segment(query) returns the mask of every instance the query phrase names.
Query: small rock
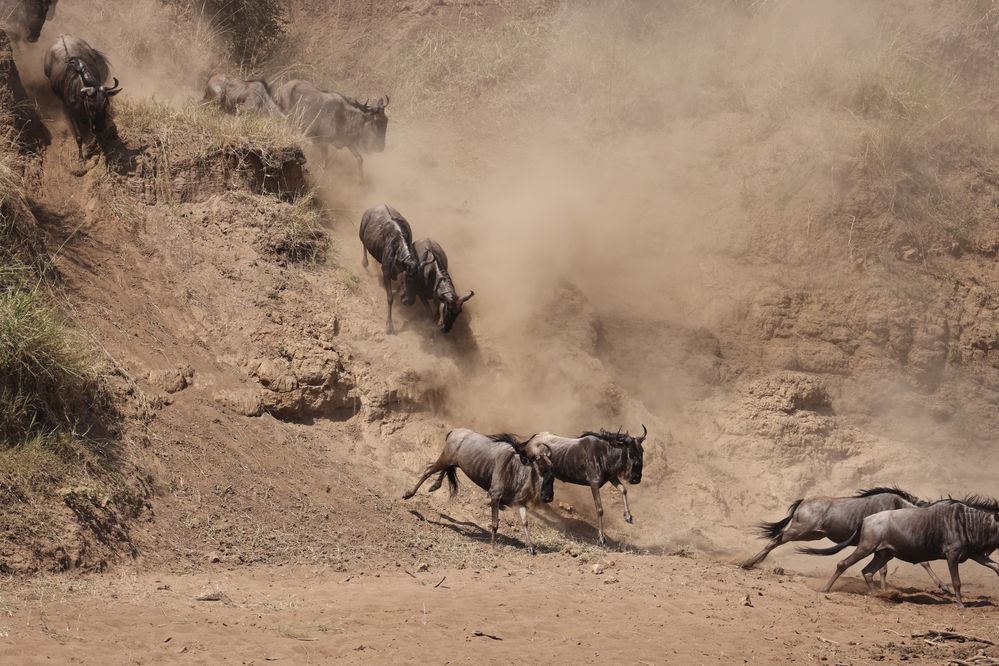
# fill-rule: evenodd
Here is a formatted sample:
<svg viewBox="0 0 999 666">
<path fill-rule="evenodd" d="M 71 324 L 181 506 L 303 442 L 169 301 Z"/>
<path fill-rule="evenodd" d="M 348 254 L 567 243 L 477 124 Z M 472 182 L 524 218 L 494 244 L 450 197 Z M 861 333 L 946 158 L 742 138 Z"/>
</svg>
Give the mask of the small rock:
<svg viewBox="0 0 999 666">
<path fill-rule="evenodd" d="M 417 572 L 425 572 L 429 570 L 429 566 L 426 562 L 422 562 L 417 565 Z"/>
<path fill-rule="evenodd" d="M 597 563 L 599 564 L 594 564 L 592 567 L 592 571 L 593 573 L 598 575 L 603 573 L 605 569 L 604 565 Z"/>
<path fill-rule="evenodd" d="M 604 584 L 615 584 L 619 582 L 618 578 L 614 577 L 609 577 L 604 579 Z"/>
<path fill-rule="evenodd" d="M 785 572 L 784 568 L 778 566 L 773 568 L 772 571 L 774 574 L 780 576 L 785 574 Z"/>
<path fill-rule="evenodd" d="M 212 553 L 208 555 L 208 561 L 211 563 L 219 563 L 221 560 L 221 556 L 217 553 Z"/>
<path fill-rule="evenodd" d="M 743 602 L 743 606 L 749 607 L 753 607 L 753 605 L 750 594 L 747 593 Z"/>
<path fill-rule="evenodd" d="M 570 514 L 574 512 L 574 508 L 572 505 L 562 502 L 559 503 L 559 508 L 564 511 Z"/>
</svg>

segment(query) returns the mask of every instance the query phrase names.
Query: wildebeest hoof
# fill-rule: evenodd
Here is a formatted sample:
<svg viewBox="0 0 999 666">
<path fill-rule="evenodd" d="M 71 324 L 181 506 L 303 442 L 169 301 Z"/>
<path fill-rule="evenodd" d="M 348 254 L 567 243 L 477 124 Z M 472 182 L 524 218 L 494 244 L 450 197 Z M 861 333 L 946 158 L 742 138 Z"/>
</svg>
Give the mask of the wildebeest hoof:
<svg viewBox="0 0 999 666">
<path fill-rule="evenodd" d="M 633 524 L 634 522 L 633 516 L 627 515 L 626 514 L 625 519 L 628 524 Z"/>
<path fill-rule="evenodd" d="M 755 565 L 754 562 L 750 561 L 744 561 L 739 565 L 742 569 L 749 570 L 753 569 Z"/>
<path fill-rule="evenodd" d="M 529 554 L 533 556 L 537 555 L 536 554 L 536 551 L 534 547 L 532 546 L 531 545 L 528 549 Z"/>
<path fill-rule="evenodd" d="M 402 495 L 402 500 L 407 500 L 413 497 L 415 493 L 407 492 Z"/>
</svg>

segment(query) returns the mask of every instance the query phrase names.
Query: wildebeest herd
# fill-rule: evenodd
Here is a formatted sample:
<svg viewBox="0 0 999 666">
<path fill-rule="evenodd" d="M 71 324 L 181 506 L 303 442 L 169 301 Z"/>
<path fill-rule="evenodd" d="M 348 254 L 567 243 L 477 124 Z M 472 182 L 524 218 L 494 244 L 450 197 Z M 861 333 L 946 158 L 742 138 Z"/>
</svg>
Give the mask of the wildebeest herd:
<svg viewBox="0 0 999 666">
<path fill-rule="evenodd" d="M 999 565 L 988 557 L 999 545 L 999 501 L 977 496 L 924 501 L 896 487 L 878 487 L 846 497 L 818 497 L 795 500 L 782 520 L 757 526 L 767 545 L 741 566 L 752 569 L 783 543 L 829 538 L 837 544 L 827 548 L 798 548 L 801 553 L 830 556 L 854 545 L 854 551 L 840 562 L 822 591 L 828 592 L 841 574 L 856 563 L 872 555 L 862 572 L 870 590 L 877 572 L 885 588 L 888 562 L 894 558 L 922 565 L 935 584 L 963 605 L 958 566 L 969 559 L 999 573 Z M 458 489 L 457 469 L 488 493 L 491 509 L 491 541 L 494 546 L 502 507 L 517 507 L 528 551 L 535 553 L 527 522 L 527 506 L 553 501 L 555 480 L 590 487 L 595 505 L 599 543 L 606 543 L 600 489 L 609 482 L 622 494 L 625 521 L 633 523 L 626 485 L 642 482 L 646 427 L 638 437 L 619 431 L 588 431 L 573 439 L 543 432 L 524 439 L 512 434 L 485 435 L 462 428 L 451 431 L 437 460 L 428 466 L 404 499 L 410 499 L 431 476 L 438 476 L 428 490 L 437 491 L 446 477 L 452 496 Z M 323 91 L 307 81 L 290 80 L 273 91 L 265 79 L 246 80 L 223 73 L 209 78 L 202 102 L 218 104 L 225 113 L 247 112 L 288 119 L 318 148 L 325 166 L 329 146 L 347 149 L 356 159 L 363 179 L 363 154 L 384 151 L 388 120 L 385 113 L 389 97 L 363 103 L 339 93 Z M 441 331 L 448 334 L 474 291 L 459 296 L 448 268 L 448 257 L 440 244 L 428 237 L 414 242 L 409 222 L 394 208 L 384 203 L 364 212 L 359 230 L 364 267 L 369 253 L 380 263 L 388 307 L 386 329 L 393 333 L 392 307 L 396 279 L 401 282 L 402 304 L 411 305 L 419 298 Z M 71 125 L 82 163 L 84 140 L 105 134 L 111 115 L 111 99 L 122 90 L 115 77 L 109 86 L 110 68 L 107 58 L 84 40 L 68 34 L 59 36 L 44 57 L 44 72 Z M 37 42 L 45 21 L 52 17 L 58 0 L 0 0 L 0 12 L 12 37 Z M 934 573 L 928 562 L 941 559 L 947 562 L 951 579 L 950 588 Z"/>
</svg>

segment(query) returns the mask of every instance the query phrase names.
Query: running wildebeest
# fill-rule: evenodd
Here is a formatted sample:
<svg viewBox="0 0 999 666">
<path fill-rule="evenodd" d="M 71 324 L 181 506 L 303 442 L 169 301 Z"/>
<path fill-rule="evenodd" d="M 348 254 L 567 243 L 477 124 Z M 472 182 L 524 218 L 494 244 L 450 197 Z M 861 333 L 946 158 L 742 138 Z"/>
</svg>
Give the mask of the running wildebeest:
<svg viewBox="0 0 999 666">
<path fill-rule="evenodd" d="M 388 119 L 384 111 L 390 101 L 387 96 L 378 100 L 373 104 L 363 103 L 339 93 L 322 91 L 309 82 L 301 80 L 290 80 L 275 91 L 275 100 L 282 112 L 295 120 L 306 135 L 321 152 L 324 166 L 328 157 L 328 147 L 347 148 L 356 158 L 360 175 L 363 181 L 363 153 L 380 152 L 384 150 Z"/>
<path fill-rule="evenodd" d="M 100 142 L 108 127 L 111 98 L 121 91 L 116 77 L 112 86 L 105 86 L 109 73 L 109 64 L 105 56 L 80 38 L 65 34 L 60 36 L 45 55 L 44 72 L 55 94 L 63 103 L 64 110 L 70 121 L 77 144 L 81 167 L 84 162 L 82 147 L 84 138 L 88 133 Z"/>
<path fill-rule="evenodd" d="M 271 91 L 266 81 L 262 79 L 245 80 L 231 75 L 220 73 L 212 76 L 207 83 L 202 103 L 216 102 L 224 112 L 234 114 L 239 109 L 262 115 L 273 116 L 283 115 L 273 98 Z"/>
<path fill-rule="evenodd" d="M 58 0 L 0 0 L 0 16 L 8 29 L 8 34 L 13 42 L 22 37 L 27 41 L 33 43 L 38 41 L 45 21 L 54 18 L 55 8 Z"/>
<path fill-rule="evenodd" d="M 428 466 L 412 489 L 403 495 L 403 499 L 410 499 L 430 476 L 439 474 L 429 492 L 437 491 L 447 476 L 451 497 L 457 493 L 458 481 L 456 471 L 459 467 L 473 482 L 489 494 L 492 514 L 491 544 L 494 548 L 499 524 L 499 510 L 508 506 L 517 506 L 526 544 L 531 555 L 536 553 L 531 540 L 527 520 L 527 506 L 535 503 L 538 499 L 546 503 L 552 502 L 554 492 L 554 480 L 549 448 L 543 444 L 529 440 L 522 442 L 515 436 L 506 434 L 488 436 L 466 429 L 457 429 L 448 433 L 444 448 L 437 461 Z"/>
<path fill-rule="evenodd" d="M 545 444 L 550 448 L 553 471 L 556 479 L 567 483 L 590 486 L 598 518 L 598 534 L 601 545 L 606 543 L 603 525 L 603 508 L 599 489 L 608 481 L 621 492 L 624 502 L 624 518 L 630 525 L 634 521 L 629 507 L 626 488 L 621 479 L 626 477 L 629 484 L 641 483 L 644 454 L 643 443 L 648 433 L 644 425 L 642 436 L 632 437 L 626 432 L 585 432 L 578 438 L 565 438 L 546 432 L 535 435 L 530 441 Z"/>
<path fill-rule="evenodd" d="M 855 543 L 855 551 L 837 564 L 835 572 L 821 591 L 828 594 L 837 579 L 852 565 L 873 554 L 873 559 L 861 570 L 869 590 L 873 591 L 873 574 L 887 565 L 891 559 L 896 558 L 912 563 L 925 563 L 931 560 L 945 559 L 948 564 L 953 590 L 958 606 L 963 607 L 958 564 L 970 559 L 999 574 L 999 565 L 987 556 L 999 546 L 999 503 L 994 499 L 970 496 L 962 500 L 944 499 L 925 507 L 912 507 L 880 512 L 867 517 L 849 538 L 830 548 L 800 548 L 799 552 L 817 555 L 832 555 Z"/>
<path fill-rule="evenodd" d="M 395 331 L 392 319 L 393 291 L 393 283 L 397 276 L 402 276 L 403 290 L 401 301 L 405 306 L 414 303 L 416 291 L 419 285 L 421 270 L 432 262 L 433 258 L 421 263 L 418 258 L 412 242 L 412 233 L 409 223 L 397 210 L 386 204 L 367 209 L 362 217 L 359 234 L 362 245 L 362 266 L 368 267 L 368 253 L 381 264 L 388 306 L 387 325 L 387 332 L 391 334 Z"/>
<path fill-rule="evenodd" d="M 887 510 L 929 506 L 929 502 L 920 499 L 896 487 L 878 487 L 859 491 L 853 497 L 817 497 L 797 500 L 790 506 L 786 517 L 774 523 L 762 522 L 757 525 L 761 538 L 771 540 L 759 553 L 741 564 L 743 568 L 749 569 L 757 565 L 779 546 L 792 541 L 807 541 L 828 538 L 837 543 L 853 535 L 867 516 Z M 936 585 L 948 593 L 948 588 L 932 570 L 927 562 L 921 564 Z M 881 584 L 884 589 L 887 572 L 886 568 L 881 571 Z"/>
<path fill-rule="evenodd" d="M 461 313 L 464 303 L 474 296 L 474 290 L 459 298 L 448 269 L 448 258 L 442 247 L 434 240 L 427 238 L 415 242 L 414 247 L 418 257 L 425 261 L 417 294 L 443 333 L 448 333 Z M 429 259 L 434 259 L 428 266 L 425 262 Z"/>
</svg>

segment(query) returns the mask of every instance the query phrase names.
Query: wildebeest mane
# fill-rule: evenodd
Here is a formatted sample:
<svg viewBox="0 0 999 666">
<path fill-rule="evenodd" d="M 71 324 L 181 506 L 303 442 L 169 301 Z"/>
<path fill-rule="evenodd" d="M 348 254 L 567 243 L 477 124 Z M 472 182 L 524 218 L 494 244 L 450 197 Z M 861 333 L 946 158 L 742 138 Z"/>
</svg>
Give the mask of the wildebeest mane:
<svg viewBox="0 0 999 666">
<path fill-rule="evenodd" d="M 491 441 L 496 442 L 503 442 L 511 444 L 516 448 L 522 447 L 524 443 L 517 435 L 505 432 L 490 435 L 488 436 Z"/>
<path fill-rule="evenodd" d="M 854 497 L 859 498 L 864 498 L 882 494 L 892 494 L 898 496 L 907 501 L 918 506 L 927 506 L 929 503 L 916 497 L 908 492 L 901 489 L 896 485 L 888 487 L 876 487 L 868 489 L 862 489 L 858 490 Z"/>
<path fill-rule="evenodd" d="M 944 501 L 960 503 L 982 511 L 995 513 L 999 513 L 999 500 L 985 496 L 973 494 L 960 498 L 947 497 Z"/>
<path fill-rule="evenodd" d="M 590 431 L 586 431 L 581 434 L 580 438 L 590 436 L 607 441 L 612 443 L 627 444 L 633 439 L 627 432 L 621 433 L 620 431 L 616 432 L 612 432 L 601 429 L 599 432 Z"/>
</svg>

